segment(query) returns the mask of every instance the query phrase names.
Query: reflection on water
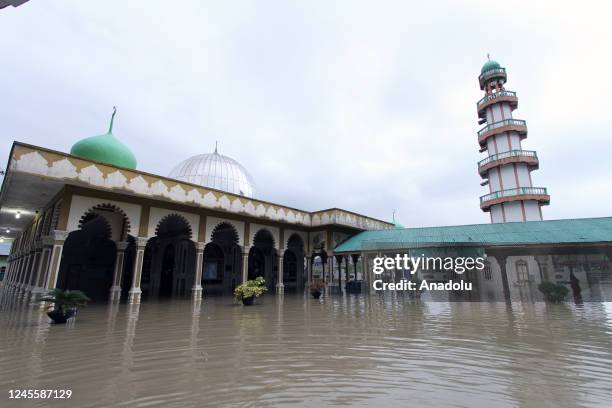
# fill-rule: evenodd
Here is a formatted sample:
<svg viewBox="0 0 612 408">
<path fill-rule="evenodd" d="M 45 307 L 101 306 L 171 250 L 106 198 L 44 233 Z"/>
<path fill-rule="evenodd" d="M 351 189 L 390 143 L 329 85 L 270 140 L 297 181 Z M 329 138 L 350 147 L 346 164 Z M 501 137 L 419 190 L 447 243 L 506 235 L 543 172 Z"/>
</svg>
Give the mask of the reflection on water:
<svg viewBox="0 0 612 408">
<path fill-rule="evenodd" d="M 300 296 L 266 296 L 253 307 L 238 306 L 229 298 L 209 298 L 199 303 L 176 301 L 138 305 L 92 306 L 81 311 L 75 324 L 51 326 L 37 308 L 5 301 L 0 317 L 0 406 L 59 406 L 92 407 L 121 405 L 142 407 L 223 406 L 313 406 L 338 405 L 504 407 L 569 407 L 612 406 L 612 303 L 569 305 L 482 303 L 419 303 L 404 297 L 382 296 L 339 296 L 317 300 Z M 68 401 L 9 401 L 7 390 L 13 388 L 73 389 L 73 398 Z"/>
</svg>

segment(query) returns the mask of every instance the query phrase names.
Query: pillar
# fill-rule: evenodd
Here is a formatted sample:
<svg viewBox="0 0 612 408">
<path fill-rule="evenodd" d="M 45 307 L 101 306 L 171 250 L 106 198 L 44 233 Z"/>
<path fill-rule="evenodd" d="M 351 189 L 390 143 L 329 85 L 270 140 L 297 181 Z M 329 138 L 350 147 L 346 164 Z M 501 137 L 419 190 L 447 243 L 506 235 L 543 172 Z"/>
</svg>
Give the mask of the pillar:
<svg viewBox="0 0 612 408">
<path fill-rule="evenodd" d="M 43 289 L 39 283 L 40 281 L 40 277 L 43 272 L 42 268 L 43 266 L 43 254 L 44 249 L 41 241 L 37 241 L 35 245 L 36 249 L 34 266 L 35 270 L 32 272 L 31 289 L 32 298 L 37 299 L 39 295 L 43 292 Z"/>
<path fill-rule="evenodd" d="M 548 272 L 548 255 L 537 255 L 534 257 L 539 269 L 541 280 L 542 282 L 549 281 L 550 281 L 550 278 Z"/>
<path fill-rule="evenodd" d="M 357 281 L 358 281 L 357 263 L 359 262 L 360 256 L 359 254 L 351 254 L 351 257 L 353 262 L 354 276 L 354 280 Z"/>
<path fill-rule="evenodd" d="M 500 267 L 501 276 L 502 280 L 504 297 L 508 303 L 511 299 L 509 285 L 508 281 L 506 265 L 507 261 L 507 255 L 494 255 Z"/>
<path fill-rule="evenodd" d="M 202 280 L 203 259 L 203 255 L 205 244 L 204 242 L 197 242 L 196 245 L 195 273 L 194 282 L 192 290 L 192 296 L 193 300 L 197 301 L 202 299 L 202 288 L 201 284 Z"/>
<path fill-rule="evenodd" d="M 44 289 L 47 291 L 56 288 L 61 262 L 64 243 L 69 233 L 67 231 L 55 230 L 51 234 L 43 238 L 43 242 L 47 245 L 51 247 L 51 255 L 48 267 L 48 278 Z"/>
<path fill-rule="evenodd" d="M 310 256 L 306 256 L 306 262 L 307 274 L 307 278 L 308 286 L 312 281 L 312 257 Z"/>
<path fill-rule="evenodd" d="M 249 252 L 250 248 L 245 246 L 243 249 L 242 258 L 242 282 L 240 283 L 244 283 L 247 281 L 248 277 L 248 260 Z"/>
<path fill-rule="evenodd" d="M 29 292 L 30 288 L 30 281 L 33 267 L 34 255 L 35 255 L 34 251 L 28 251 L 23 273 L 21 285 L 21 289 L 23 293 L 24 297 L 27 297 L 27 293 Z"/>
<path fill-rule="evenodd" d="M 142 291 L 140 287 L 143 262 L 144 257 L 144 253 L 148 239 L 149 238 L 143 237 L 136 237 L 136 251 L 132 271 L 133 276 L 132 281 L 132 286 L 129 292 L 128 301 L 129 304 L 140 304 Z"/>
<path fill-rule="evenodd" d="M 338 293 L 342 293 L 342 270 L 343 256 L 339 255 L 335 255 L 334 257 L 335 257 L 337 263 L 338 277 Z"/>
<path fill-rule="evenodd" d="M 276 293 L 279 294 L 284 294 L 283 268 L 284 264 L 283 260 L 284 258 L 283 256 L 279 256 L 278 259 L 278 276 L 276 288 Z"/>
<path fill-rule="evenodd" d="M 121 285 L 123 278 L 123 273 L 125 257 L 125 252 L 127 248 L 128 244 L 127 242 L 116 242 L 116 257 L 113 276 L 113 283 L 110 290 L 110 301 L 116 301 L 120 300 L 121 294 Z"/>
</svg>

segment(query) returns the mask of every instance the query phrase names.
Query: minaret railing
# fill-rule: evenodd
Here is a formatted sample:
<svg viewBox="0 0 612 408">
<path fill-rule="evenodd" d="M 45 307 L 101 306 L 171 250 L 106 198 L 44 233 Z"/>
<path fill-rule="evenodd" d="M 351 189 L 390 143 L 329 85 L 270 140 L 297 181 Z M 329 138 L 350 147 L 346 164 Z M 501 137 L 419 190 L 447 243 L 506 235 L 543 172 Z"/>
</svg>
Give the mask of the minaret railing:
<svg viewBox="0 0 612 408">
<path fill-rule="evenodd" d="M 519 150 L 512 150 L 492 155 L 478 162 L 478 166 L 480 167 L 494 161 L 514 157 L 526 157 L 533 158 L 537 159 L 537 154 L 535 151 Z"/>
<path fill-rule="evenodd" d="M 504 120 L 492 123 L 478 131 L 478 135 L 479 137 L 486 133 L 490 131 L 501 127 L 514 125 L 517 126 L 526 126 L 526 122 L 525 120 L 515 119 L 507 119 L 505 120 Z"/>
<path fill-rule="evenodd" d="M 478 108 L 492 100 L 496 99 L 500 97 L 516 97 L 516 92 L 512 91 L 509 91 L 504 90 L 496 92 L 495 92 L 491 94 L 487 95 L 477 102 L 477 106 Z"/>
<path fill-rule="evenodd" d="M 489 201 L 501 198 L 510 197 L 521 195 L 547 195 L 547 189 L 542 187 L 520 187 L 517 188 L 502 190 L 485 195 L 480 197 L 480 203 L 482 204 Z"/>
</svg>

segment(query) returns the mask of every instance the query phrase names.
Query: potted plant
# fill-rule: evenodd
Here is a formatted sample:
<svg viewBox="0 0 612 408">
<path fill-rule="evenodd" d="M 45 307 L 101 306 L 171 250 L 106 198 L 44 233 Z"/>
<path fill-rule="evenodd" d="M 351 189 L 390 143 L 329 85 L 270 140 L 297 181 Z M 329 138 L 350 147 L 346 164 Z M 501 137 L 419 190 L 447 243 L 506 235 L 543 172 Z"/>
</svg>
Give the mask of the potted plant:
<svg viewBox="0 0 612 408">
<path fill-rule="evenodd" d="M 265 279 L 262 277 L 258 277 L 253 280 L 248 280 L 244 283 L 235 288 L 234 293 L 235 300 L 242 301 L 243 305 L 247 306 L 253 304 L 255 298 L 260 296 L 268 290 L 265 286 Z"/>
<path fill-rule="evenodd" d="M 313 280 L 309 285 L 310 294 L 316 299 L 320 298 L 321 294 L 325 287 L 325 285 L 323 281 L 319 279 L 315 280 Z"/>
<path fill-rule="evenodd" d="M 543 282 L 538 285 L 538 290 L 543 294 L 546 301 L 554 303 L 559 303 L 563 301 L 568 296 L 569 290 L 565 285 L 548 282 Z"/>
<path fill-rule="evenodd" d="M 83 292 L 79 290 L 64 290 L 57 288 L 50 291 L 39 300 L 42 302 L 52 303 L 47 314 L 51 318 L 53 322 L 58 324 L 65 323 L 69 318 L 73 317 L 76 313 L 78 306 L 85 306 L 91 299 Z"/>
</svg>

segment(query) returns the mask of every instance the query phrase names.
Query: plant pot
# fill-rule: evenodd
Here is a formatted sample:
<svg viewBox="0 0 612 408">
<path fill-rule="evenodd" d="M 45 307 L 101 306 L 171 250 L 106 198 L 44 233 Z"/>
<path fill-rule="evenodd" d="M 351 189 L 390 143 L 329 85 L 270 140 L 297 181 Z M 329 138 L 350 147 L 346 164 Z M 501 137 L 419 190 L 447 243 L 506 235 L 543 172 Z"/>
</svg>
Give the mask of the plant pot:
<svg viewBox="0 0 612 408">
<path fill-rule="evenodd" d="M 255 297 L 253 296 L 249 297 L 243 297 L 242 300 L 243 305 L 246 306 L 253 305 L 253 304 Z"/>
<path fill-rule="evenodd" d="M 319 291 L 311 291 L 311 294 L 314 299 L 319 299 L 321 295 L 321 292 Z"/>
<path fill-rule="evenodd" d="M 69 318 L 70 318 L 74 315 L 74 311 L 70 310 L 66 311 L 66 312 L 59 310 L 53 310 L 47 313 L 47 315 L 52 319 L 53 323 L 58 324 L 65 324 Z"/>
</svg>

